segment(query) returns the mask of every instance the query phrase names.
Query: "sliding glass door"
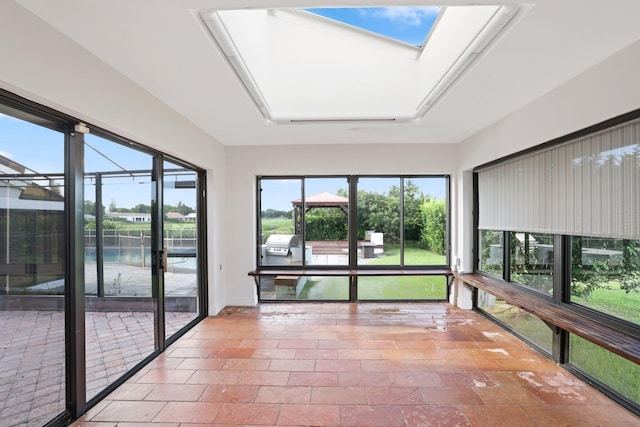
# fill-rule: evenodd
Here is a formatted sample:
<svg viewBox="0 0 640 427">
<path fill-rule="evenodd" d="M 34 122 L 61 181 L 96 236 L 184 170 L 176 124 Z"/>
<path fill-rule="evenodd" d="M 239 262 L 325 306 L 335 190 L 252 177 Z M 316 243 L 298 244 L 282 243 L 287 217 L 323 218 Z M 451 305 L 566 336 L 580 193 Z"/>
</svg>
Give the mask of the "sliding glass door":
<svg viewBox="0 0 640 427">
<path fill-rule="evenodd" d="M 155 351 L 154 300 L 152 296 L 151 244 L 152 156 L 101 137 L 85 134 L 85 240 L 86 374 L 87 402 Z"/>
<path fill-rule="evenodd" d="M 67 238 L 64 225 L 64 150 L 65 136 L 52 121 L 0 105 L 0 420 L 13 425 L 42 425 L 65 410 L 65 259 L 65 242 Z"/>
<path fill-rule="evenodd" d="M 164 298 L 166 333 L 167 338 L 198 317 L 199 313 L 200 297 L 198 285 L 199 278 L 198 269 L 199 262 L 198 239 L 198 225 L 201 220 L 198 216 L 198 181 L 197 172 L 165 160 L 163 168 L 163 251 L 165 259 L 164 264 Z"/>
<path fill-rule="evenodd" d="M 176 159 L 167 162 L 164 154 L 0 90 L 0 426 L 5 421 L 13 425 L 68 425 L 69 420 L 80 415 L 151 360 L 206 312 L 204 263 L 199 260 L 206 254 L 203 228 L 205 172 Z"/>
</svg>

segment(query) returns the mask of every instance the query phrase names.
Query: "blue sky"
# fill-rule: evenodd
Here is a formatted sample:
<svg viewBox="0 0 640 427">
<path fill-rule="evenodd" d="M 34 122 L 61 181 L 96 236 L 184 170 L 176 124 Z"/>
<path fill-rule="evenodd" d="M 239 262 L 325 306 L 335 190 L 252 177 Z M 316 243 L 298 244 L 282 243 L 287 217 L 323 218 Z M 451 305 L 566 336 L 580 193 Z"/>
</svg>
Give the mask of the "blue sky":
<svg viewBox="0 0 640 427">
<path fill-rule="evenodd" d="M 262 209 L 272 209 L 286 211 L 293 209 L 291 201 L 300 197 L 301 191 L 301 184 L 299 179 L 277 179 L 275 180 L 262 180 Z M 348 189 L 347 178 L 321 178 L 307 178 L 305 182 L 305 193 L 308 197 L 323 192 L 337 194 L 338 189 Z M 433 177 L 435 178 L 410 178 L 411 182 L 417 185 L 424 194 L 428 194 L 438 199 L 446 199 L 446 178 Z M 392 185 L 399 187 L 400 183 L 399 178 L 368 178 L 360 177 L 358 184 L 359 189 L 382 194 L 387 192 Z"/>
<path fill-rule="evenodd" d="M 18 119 L 0 113 L 0 154 L 38 173 L 64 174 L 64 137 L 62 133 Z M 152 166 L 152 159 L 150 155 L 90 134 L 85 137 L 85 142 L 98 150 L 102 155 L 87 146 L 85 150 L 85 168 L 86 172 L 99 171 L 121 171 L 120 167 L 129 170 L 150 170 Z M 112 178 L 103 182 L 103 203 L 106 207 L 113 199 L 117 206 L 129 208 L 141 203 L 150 205 L 151 190 L 149 177 L 135 178 L 128 176 L 123 178 Z M 180 201 L 194 208 L 195 189 L 166 189 L 165 194 L 165 203 L 175 205 Z M 93 200 L 93 194 L 85 194 L 85 200 Z M 91 185 L 85 191 L 95 191 Z M 165 168 L 172 167 L 165 164 Z M 194 179 L 185 177 L 181 179 Z"/>
<path fill-rule="evenodd" d="M 421 46 L 426 37 L 437 18 L 440 8 L 436 6 L 427 6 L 425 7 L 383 7 L 361 8 L 317 8 L 305 9 L 306 11 L 390 37 L 417 46 Z"/>
</svg>

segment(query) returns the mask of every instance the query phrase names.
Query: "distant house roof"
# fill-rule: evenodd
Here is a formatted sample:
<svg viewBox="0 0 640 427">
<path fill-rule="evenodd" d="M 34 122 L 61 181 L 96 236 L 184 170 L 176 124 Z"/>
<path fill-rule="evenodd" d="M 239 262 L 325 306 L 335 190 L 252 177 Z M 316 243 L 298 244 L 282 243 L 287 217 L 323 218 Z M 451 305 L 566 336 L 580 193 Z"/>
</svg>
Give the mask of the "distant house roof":
<svg viewBox="0 0 640 427">
<path fill-rule="evenodd" d="M 183 219 L 184 217 L 185 216 L 178 212 L 168 212 L 166 215 L 168 219 Z"/>
<path fill-rule="evenodd" d="M 348 206 L 348 199 L 331 193 L 326 192 L 322 192 L 305 198 L 305 203 L 307 208 L 314 207 L 344 207 Z M 292 200 L 292 204 L 295 206 L 301 206 L 303 200 L 299 199 L 294 199 L 296 200 Z"/>
</svg>

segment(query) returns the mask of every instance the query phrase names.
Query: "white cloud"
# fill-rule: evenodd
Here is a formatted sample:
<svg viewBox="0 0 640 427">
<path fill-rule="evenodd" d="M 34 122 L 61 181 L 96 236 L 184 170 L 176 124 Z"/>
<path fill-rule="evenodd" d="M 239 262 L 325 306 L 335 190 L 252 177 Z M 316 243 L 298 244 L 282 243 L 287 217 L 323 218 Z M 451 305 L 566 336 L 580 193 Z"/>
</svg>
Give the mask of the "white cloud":
<svg viewBox="0 0 640 427">
<path fill-rule="evenodd" d="M 373 8 L 363 9 L 365 14 L 369 14 L 375 18 L 386 19 L 397 24 L 416 26 L 422 25 L 424 19 L 438 14 L 440 8 L 434 7 L 382 7 L 378 8 Z"/>
</svg>

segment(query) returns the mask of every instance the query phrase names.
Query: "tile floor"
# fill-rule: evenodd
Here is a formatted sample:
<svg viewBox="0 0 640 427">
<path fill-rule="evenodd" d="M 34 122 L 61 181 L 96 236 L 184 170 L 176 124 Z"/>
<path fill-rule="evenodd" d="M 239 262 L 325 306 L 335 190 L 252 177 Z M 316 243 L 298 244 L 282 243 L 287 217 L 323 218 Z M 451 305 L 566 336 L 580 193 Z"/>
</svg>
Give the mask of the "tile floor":
<svg viewBox="0 0 640 427">
<path fill-rule="evenodd" d="M 255 308 L 226 308 L 217 316 L 207 318 L 179 340 L 164 353 L 77 421 L 74 426 L 212 426 L 261 425 L 308 426 L 640 426 L 640 419 L 553 363 L 475 312 L 460 310 L 447 304 L 263 304 Z"/>
</svg>

